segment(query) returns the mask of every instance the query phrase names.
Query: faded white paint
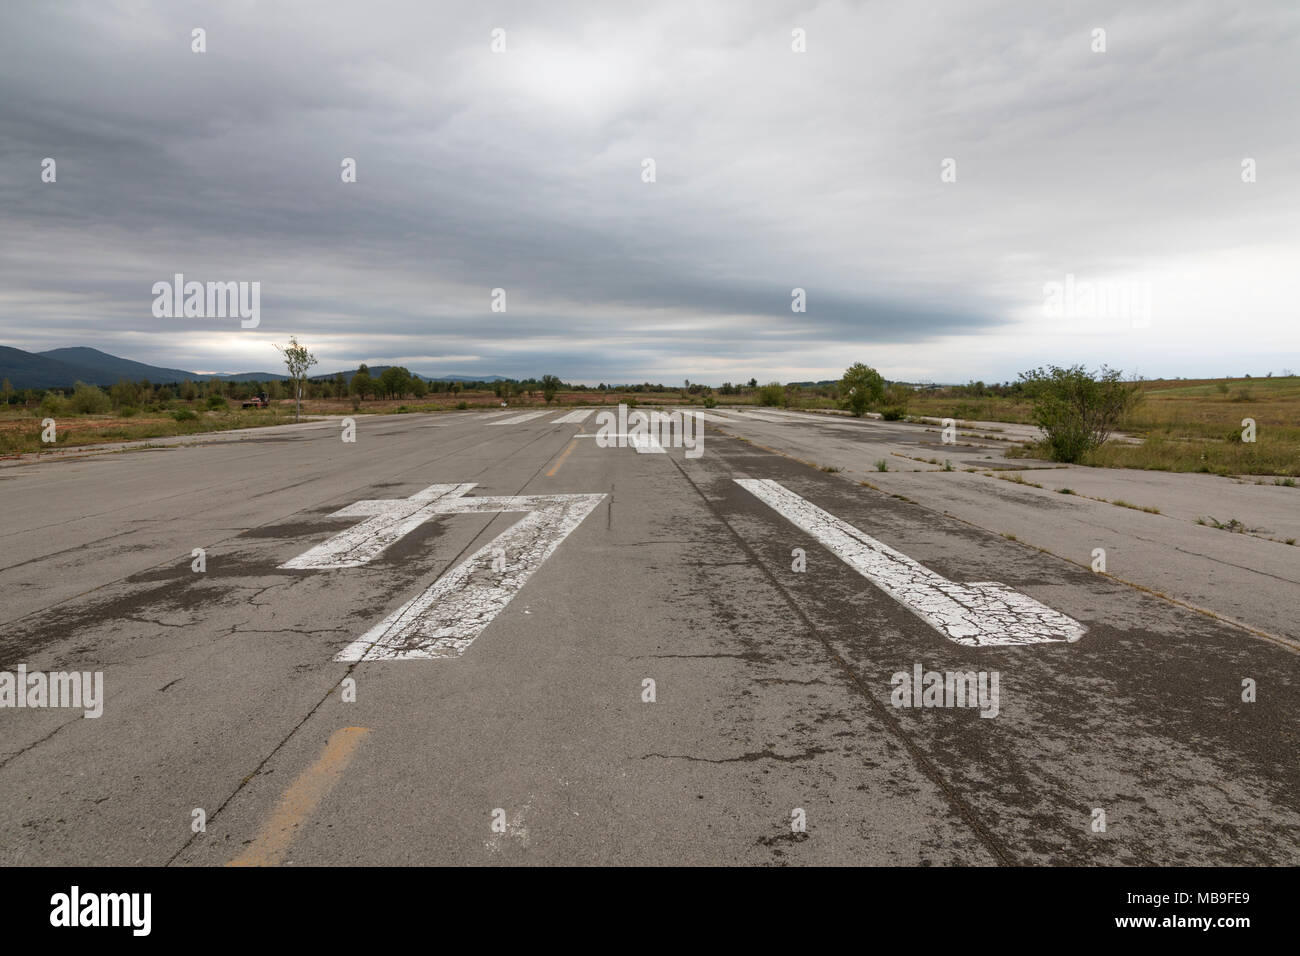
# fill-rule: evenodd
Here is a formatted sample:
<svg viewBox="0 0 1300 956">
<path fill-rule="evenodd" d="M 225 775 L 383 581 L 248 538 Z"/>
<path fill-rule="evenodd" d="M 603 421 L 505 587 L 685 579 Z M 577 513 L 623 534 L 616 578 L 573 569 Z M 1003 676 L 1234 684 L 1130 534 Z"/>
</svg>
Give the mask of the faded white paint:
<svg viewBox="0 0 1300 956">
<path fill-rule="evenodd" d="M 653 453 L 666 454 L 666 449 L 660 444 L 655 436 L 642 432 L 634 433 L 603 433 L 599 435 L 592 433 L 580 433 L 574 438 L 598 438 L 606 440 L 624 439 L 623 444 L 634 448 L 639 453 Z"/>
<path fill-rule="evenodd" d="M 544 415 L 548 414 L 548 410 L 527 412 L 487 423 L 493 425 L 509 425 L 516 424 L 532 420 Z"/>
<path fill-rule="evenodd" d="M 358 567 L 369 562 L 398 540 L 432 517 L 447 512 L 437 510 L 434 505 L 444 497 L 463 495 L 475 486 L 471 483 L 457 485 L 445 484 L 432 485 L 406 499 L 369 500 L 357 502 L 331 514 L 331 518 L 366 517 L 365 521 L 343 531 L 282 565 L 283 569 L 318 570 Z"/>
<path fill-rule="evenodd" d="M 554 423 L 581 423 L 594 413 L 595 409 L 577 409 L 566 414 L 555 420 Z"/>
<path fill-rule="evenodd" d="M 971 646 L 1010 645 L 1079 640 L 1087 629 L 1078 622 L 996 581 L 956 584 L 862 532 L 769 479 L 736 479 L 737 483 L 805 531 L 850 566 L 955 643 Z"/>
<path fill-rule="evenodd" d="M 366 517 L 363 521 L 281 566 L 293 569 L 328 569 L 357 567 L 370 561 L 425 520 L 445 514 L 488 514 L 525 511 L 524 517 L 348 646 L 334 659 L 341 661 L 426 659 L 459 656 L 525 584 L 529 577 L 605 496 L 601 494 L 539 495 L 471 498 L 463 497 L 475 484 L 435 484 L 407 499 L 362 501 L 334 513 L 331 517 Z"/>
</svg>

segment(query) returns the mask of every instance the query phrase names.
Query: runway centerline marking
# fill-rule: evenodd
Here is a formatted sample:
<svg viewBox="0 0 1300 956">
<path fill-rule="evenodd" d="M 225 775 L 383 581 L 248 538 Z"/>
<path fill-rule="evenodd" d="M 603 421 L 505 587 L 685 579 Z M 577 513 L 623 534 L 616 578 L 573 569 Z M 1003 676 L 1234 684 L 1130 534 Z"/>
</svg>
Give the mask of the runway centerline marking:
<svg viewBox="0 0 1300 956">
<path fill-rule="evenodd" d="M 330 517 L 363 517 L 367 518 L 280 566 L 287 569 L 329 570 L 362 566 L 424 521 L 438 515 L 526 512 L 525 516 L 342 650 L 335 661 L 403 660 L 458 657 L 519 591 L 538 567 L 605 497 L 604 493 L 581 494 L 463 497 L 475 484 L 435 484 L 405 499 L 364 500 L 337 511 Z"/>
<path fill-rule="evenodd" d="M 576 437 L 564 451 L 551 469 L 547 473 L 547 477 L 553 477 L 569 455 L 577 445 Z"/>
<path fill-rule="evenodd" d="M 231 866 L 274 866 L 281 862 L 299 828 L 334 787 L 351 761 L 357 748 L 370 730 L 362 727 L 343 727 L 333 733 L 317 761 L 297 778 L 284 793 L 274 814 L 251 844 L 226 865 Z"/>
<path fill-rule="evenodd" d="M 894 599 L 952 641 L 967 646 L 1015 645 L 1079 640 L 1087 630 L 1082 624 L 998 582 L 954 583 L 818 507 L 770 479 L 735 479 L 737 483 L 804 531 Z"/>
</svg>

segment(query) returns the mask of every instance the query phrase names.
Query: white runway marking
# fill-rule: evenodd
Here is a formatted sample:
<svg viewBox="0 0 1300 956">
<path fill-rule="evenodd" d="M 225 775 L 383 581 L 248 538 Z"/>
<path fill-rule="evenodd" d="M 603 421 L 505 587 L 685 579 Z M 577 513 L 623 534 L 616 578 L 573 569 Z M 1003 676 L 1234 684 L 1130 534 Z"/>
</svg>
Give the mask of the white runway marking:
<svg viewBox="0 0 1300 956">
<path fill-rule="evenodd" d="M 577 409 L 555 420 L 554 423 L 579 423 L 584 421 L 596 410 L 592 409 Z"/>
<path fill-rule="evenodd" d="M 602 435 L 595 433 L 581 433 L 573 437 L 577 439 L 586 438 L 625 439 L 627 445 L 634 448 L 639 453 L 652 453 L 667 454 L 666 449 L 660 444 L 655 436 L 644 433 L 606 433 Z"/>
<path fill-rule="evenodd" d="M 666 450 L 659 442 L 655 436 L 649 434 L 635 433 L 628 436 L 629 442 L 635 449 L 638 454 L 650 453 L 661 454 L 666 454 Z"/>
<path fill-rule="evenodd" d="M 954 642 L 969 646 L 1012 645 L 1059 641 L 1076 642 L 1085 633 L 1084 625 L 996 581 L 957 585 L 768 479 L 736 479 L 737 483 L 791 521 L 889 595 Z"/>
<path fill-rule="evenodd" d="M 494 425 L 510 425 L 525 422 L 547 414 L 547 410 L 529 412 L 490 422 L 487 424 Z"/>
<path fill-rule="evenodd" d="M 471 483 L 456 485 L 444 484 L 431 486 L 406 499 L 389 499 L 360 501 L 331 514 L 331 518 L 362 517 L 368 518 L 281 565 L 283 569 L 320 570 L 357 567 L 369 562 L 392 544 L 427 520 L 443 512 L 432 507 L 443 497 L 463 495 L 475 486 Z"/>
<path fill-rule="evenodd" d="M 780 417 L 779 414 L 767 411 L 747 410 L 732 412 L 743 418 L 748 418 L 773 423 L 788 424 L 790 419 Z"/>
<path fill-rule="evenodd" d="M 281 566 L 296 569 L 352 568 L 365 564 L 424 521 L 438 515 L 527 511 L 524 517 L 337 654 L 336 661 L 428 659 L 458 657 L 509 602 L 538 567 L 604 498 L 605 494 L 534 495 L 472 498 L 463 497 L 475 484 L 435 484 L 406 499 L 360 501 L 336 512 L 330 517 L 367 517 L 363 521 Z"/>
</svg>

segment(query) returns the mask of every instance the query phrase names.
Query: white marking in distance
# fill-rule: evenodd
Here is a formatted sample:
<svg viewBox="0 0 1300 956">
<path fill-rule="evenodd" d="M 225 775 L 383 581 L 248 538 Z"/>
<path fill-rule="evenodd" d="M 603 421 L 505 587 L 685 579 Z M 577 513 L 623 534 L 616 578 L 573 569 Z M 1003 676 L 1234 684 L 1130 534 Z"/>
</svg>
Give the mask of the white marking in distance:
<svg viewBox="0 0 1300 956">
<path fill-rule="evenodd" d="M 549 410 L 533 411 L 494 421 L 487 423 L 490 425 L 510 425 L 525 422 L 547 414 Z"/>
<path fill-rule="evenodd" d="M 998 582 L 954 583 L 862 532 L 769 479 L 736 479 L 737 483 L 816 539 L 819 543 L 949 639 L 966 646 L 1014 645 L 1079 640 L 1087 630 L 1082 624 Z"/>
<path fill-rule="evenodd" d="M 582 422 L 592 414 L 594 413 L 595 409 L 577 409 L 557 419 L 552 423 L 578 423 Z"/>
</svg>

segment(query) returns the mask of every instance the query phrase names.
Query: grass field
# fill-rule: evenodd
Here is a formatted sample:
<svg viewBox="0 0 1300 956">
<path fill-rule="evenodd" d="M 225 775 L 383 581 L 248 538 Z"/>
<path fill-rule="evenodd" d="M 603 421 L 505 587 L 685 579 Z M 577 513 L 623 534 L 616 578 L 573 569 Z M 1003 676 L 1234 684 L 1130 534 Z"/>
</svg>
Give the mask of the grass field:
<svg viewBox="0 0 1300 956">
<path fill-rule="evenodd" d="M 1141 444 L 1108 443 L 1085 458 L 1084 463 L 1097 466 L 1209 473 L 1290 476 L 1300 475 L 1300 376 L 1271 378 L 1152 381 L 1142 383 L 1142 400 L 1121 425 L 1122 432 L 1143 439 Z M 1006 398 L 966 398 L 936 392 L 919 395 L 909 406 L 909 414 L 972 420 L 1033 423 L 1030 404 Z M 1248 417 L 1256 422 L 1256 441 L 1242 442 L 1243 420 Z M 1040 453 L 1036 448 L 1011 448 L 1008 457 Z"/>
<path fill-rule="evenodd" d="M 1141 383 L 1142 399 L 1120 430 L 1143 441 L 1139 444 L 1111 442 L 1089 454 L 1084 463 L 1096 466 L 1209 473 L 1227 475 L 1300 476 L 1300 377 L 1153 381 Z M 165 409 L 145 410 L 129 418 L 113 415 L 57 415 L 58 448 L 288 423 L 293 421 L 293 400 L 285 399 L 264 410 L 240 410 L 235 402 L 225 411 L 206 411 L 200 402 L 170 402 Z M 1028 402 L 1008 397 L 972 397 L 947 389 L 914 393 L 906 406 L 909 416 L 1033 424 L 1033 411 Z M 501 409 L 501 401 L 493 393 L 468 391 L 457 395 L 442 393 L 417 400 L 367 400 L 354 409 L 351 399 L 304 400 L 303 414 L 345 415 L 444 412 L 460 408 Z M 49 450 L 40 440 L 42 414 L 38 409 L 9 406 L 0 412 L 0 455 Z M 647 405 L 699 404 L 702 397 L 675 391 L 645 393 L 560 391 L 551 407 L 631 403 Z M 791 407 L 836 408 L 834 400 L 805 390 L 796 395 Z M 755 405 L 755 391 L 736 395 L 713 395 L 719 405 Z M 548 407 L 540 398 L 516 397 L 510 408 L 531 409 Z M 1042 449 L 1018 444 L 1007 451 L 1008 457 L 1042 456 Z M 1256 442 L 1241 441 L 1244 418 L 1256 422 Z M 175 421 L 172 413 L 187 408 L 197 416 L 193 420 Z"/>
</svg>

